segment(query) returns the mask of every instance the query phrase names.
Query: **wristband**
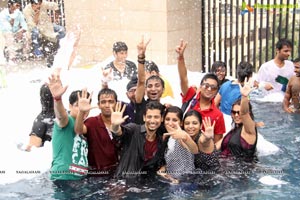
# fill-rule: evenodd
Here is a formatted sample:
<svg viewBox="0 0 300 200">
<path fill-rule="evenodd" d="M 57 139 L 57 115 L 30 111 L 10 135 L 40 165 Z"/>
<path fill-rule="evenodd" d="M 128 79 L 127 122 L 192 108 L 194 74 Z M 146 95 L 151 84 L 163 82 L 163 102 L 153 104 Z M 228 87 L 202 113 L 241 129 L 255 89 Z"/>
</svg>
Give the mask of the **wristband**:
<svg viewBox="0 0 300 200">
<path fill-rule="evenodd" d="M 61 101 L 62 100 L 61 96 L 59 97 L 53 97 L 54 101 Z"/>
</svg>

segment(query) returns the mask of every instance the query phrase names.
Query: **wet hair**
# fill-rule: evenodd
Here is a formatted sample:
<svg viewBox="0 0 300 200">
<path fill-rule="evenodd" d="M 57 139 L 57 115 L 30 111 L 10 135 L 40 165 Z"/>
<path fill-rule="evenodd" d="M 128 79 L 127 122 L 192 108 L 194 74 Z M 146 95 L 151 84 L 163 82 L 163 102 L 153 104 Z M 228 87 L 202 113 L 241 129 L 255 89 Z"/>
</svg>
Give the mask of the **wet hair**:
<svg viewBox="0 0 300 200">
<path fill-rule="evenodd" d="M 184 122 L 187 117 L 191 116 L 195 116 L 198 120 L 200 123 L 201 125 L 202 123 L 202 117 L 200 113 L 197 111 L 192 109 L 187 112 L 186 113 L 184 116 L 183 121 Z"/>
<path fill-rule="evenodd" d="M 117 95 L 115 91 L 109 88 L 104 88 L 100 90 L 98 94 L 98 98 L 97 96 L 99 103 L 100 101 L 100 96 L 103 95 L 112 95 L 115 99 L 117 102 Z"/>
<path fill-rule="evenodd" d="M 126 44 L 126 43 L 119 41 L 117 43 L 116 41 L 113 45 L 113 50 L 116 54 L 117 53 L 121 51 L 127 51 L 128 49 L 127 45 Z"/>
<path fill-rule="evenodd" d="M 285 38 L 283 38 L 279 40 L 276 44 L 276 49 L 280 50 L 284 47 L 282 46 L 286 46 L 292 48 L 293 46 L 292 42 L 289 40 Z"/>
<path fill-rule="evenodd" d="M 33 4 L 37 4 L 42 2 L 44 0 L 30 0 L 30 3 Z"/>
<path fill-rule="evenodd" d="M 237 78 L 240 82 L 244 82 L 244 81 L 247 76 L 248 80 L 251 76 L 252 78 L 253 73 L 253 65 L 247 62 L 243 62 L 243 61 L 239 63 L 237 67 Z"/>
<path fill-rule="evenodd" d="M 165 84 L 163 79 L 159 76 L 155 75 L 153 75 L 149 77 L 146 81 L 146 86 L 147 86 L 149 81 L 152 80 L 159 80 L 161 83 L 163 88 L 165 88 Z"/>
<path fill-rule="evenodd" d="M 21 2 L 21 0 L 8 0 L 7 4 L 8 6 L 9 7 L 14 4 L 17 3 L 20 5 L 22 5 Z"/>
<path fill-rule="evenodd" d="M 147 115 L 146 114 L 148 110 L 153 110 L 157 109 L 161 111 L 160 112 L 161 116 L 164 116 L 164 107 L 160 102 L 156 101 L 149 101 L 146 105 L 146 107 L 144 111 L 143 115 Z"/>
<path fill-rule="evenodd" d="M 78 101 L 78 91 L 81 96 L 82 92 L 81 90 L 76 90 L 72 92 L 69 97 L 69 104 L 73 105 L 75 103 Z M 88 93 L 87 91 L 87 97 L 91 96 L 90 95 L 89 91 Z"/>
<path fill-rule="evenodd" d="M 217 75 L 213 73 L 208 73 L 206 74 L 205 74 L 200 83 L 200 85 L 205 81 L 208 79 L 212 79 L 216 81 L 217 82 L 217 86 L 219 89 L 220 85 Z"/>
<path fill-rule="evenodd" d="M 179 107 L 175 106 L 171 106 L 167 108 L 164 113 L 164 120 L 166 116 L 168 113 L 176 113 L 176 115 L 179 119 L 181 122 L 183 117 L 183 112 Z"/>
<path fill-rule="evenodd" d="M 294 63 L 300 62 L 300 58 L 297 58 L 293 60 L 293 64 Z"/>
<path fill-rule="evenodd" d="M 212 66 L 211 71 L 212 73 L 216 73 L 217 69 L 220 67 L 225 68 L 226 70 L 227 67 L 225 62 L 221 61 L 217 61 L 213 63 Z M 226 71 L 225 72 L 226 74 Z"/>
<path fill-rule="evenodd" d="M 53 97 L 51 92 L 47 84 L 43 84 L 40 89 L 40 100 L 42 107 L 42 111 L 47 111 L 54 110 L 54 106 Z"/>
<path fill-rule="evenodd" d="M 249 113 L 252 120 L 254 121 L 254 116 L 252 110 L 252 106 L 250 102 L 248 103 L 249 105 Z M 235 101 L 232 105 L 232 110 L 234 106 L 237 105 L 241 105 L 241 99 L 239 99 Z"/>
<path fill-rule="evenodd" d="M 150 72 L 155 71 L 158 75 L 159 73 L 159 69 L 157 65 L 152 61 L 145 61 L 144 67 L 145 65 L 145 71 L 152 73 Z"/>
</svg>

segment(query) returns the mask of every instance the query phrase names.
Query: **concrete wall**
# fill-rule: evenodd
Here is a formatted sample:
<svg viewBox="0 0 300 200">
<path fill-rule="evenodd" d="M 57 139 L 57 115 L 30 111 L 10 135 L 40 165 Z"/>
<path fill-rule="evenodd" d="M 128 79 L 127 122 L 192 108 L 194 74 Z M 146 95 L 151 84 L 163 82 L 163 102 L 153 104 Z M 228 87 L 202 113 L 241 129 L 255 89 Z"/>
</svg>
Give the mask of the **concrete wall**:
<svg viewBox="0 0 300 200">
<path fill-rule="evenodd" d="M 200 18 L 201 14 L 200 1 L 196 1 L 188 0 L 184 1 L 176 0 L 91 0 L 78 0 L 76 1 L 65 1 L 65 13 L 67 30 L 71 30 L 73 26 L 80 25 L 82 30 L 82 35 L 79 47 L 79 53 L 83 58 L 81 62 L 83 64 L 102 61 L 112 55 L 112 46 L 115 41 L 122 41 L 126 42 L 129 48 L 129 60 L 136 62 L 137 51 L 136 46 L 143 34 L 146 39 L 152 38 L 146 54 L 147 58 L 154 61 L 159 65 L 172 64 L 176 64 L 176 54 L 174 49 L 179 43 L 180 38 L 187 40 L 189 45 L 186 51 L 186 61 L 189 68 L 197 71 L 201 70 L 201 25 Z"/>
</svg>

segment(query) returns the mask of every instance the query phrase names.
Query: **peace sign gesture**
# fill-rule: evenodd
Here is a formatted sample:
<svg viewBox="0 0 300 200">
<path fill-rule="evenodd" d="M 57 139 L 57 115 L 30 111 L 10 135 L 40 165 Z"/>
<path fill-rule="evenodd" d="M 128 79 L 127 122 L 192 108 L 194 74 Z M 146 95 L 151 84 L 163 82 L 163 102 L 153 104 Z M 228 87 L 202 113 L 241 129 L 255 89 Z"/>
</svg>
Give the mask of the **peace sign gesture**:
<svg viewBox="0 0 300 200">
<path fill-rule="evenodd" d="M 142 38 L 140 42 L 137 46 L 138 54 L 140 56 L 144 56 L 145 54 L 146 49 L 151 40 L 150 38 L 145 44 L 144 40 L 144 36 L 142 36 Z"/>
<path fill-rule="evenodd" d="M 184 52 L 187 45 L 187 42 L 182 39 L 181 38 L 180 43 L 175 49 L 175 50 L 178 55 L 178 57 L 183 57 Z"/>
</svg>

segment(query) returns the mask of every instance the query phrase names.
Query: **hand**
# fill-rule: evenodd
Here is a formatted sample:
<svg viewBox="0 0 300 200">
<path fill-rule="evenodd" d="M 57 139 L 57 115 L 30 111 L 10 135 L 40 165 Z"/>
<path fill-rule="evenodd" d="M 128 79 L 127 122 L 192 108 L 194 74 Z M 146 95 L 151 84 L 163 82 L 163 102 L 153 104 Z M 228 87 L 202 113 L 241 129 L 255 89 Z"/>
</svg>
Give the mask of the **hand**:
<svg viewBox="0 0 300 200">
<path fill-rule="evenodd" d="M 112 69 L 111 67 L 107 69 L 104 69 L 100 68 L 102 72 L 102 76 L 101 79 L 102 83 L 106 83 L 106 84 L 113 79 Z"/>
<path fill-rule="evenodd" d="M 245 77 L 244 85 L 242 88 L 241 84 L 239 84 L 240 88 L 240 91 L 241 95 L 247 97 L 251 92 L 251 91 L 255 89 L 253 86 L 252 88 L 251 79 L 250 77 L 249 80 L 246 78 Z"/>
<path fill-rule="evenodd" d="M 184 52 L 187 45 L 187 41 L 186 43 L 182 38 L 180 41 L 180 43 L 175 49 L 175 50 L 178 55 L 178 57 L 183 57 Z"/>
<path fill-rule="evenodd" d="M 202 134 L 204 135 L 207 140 L 215 138 L 214 137 L 214 128 L 216 121 L 214 121 L 212 125 L 211 120 L 209 117 L 205 117 L 202 121 L 203 125 L 205 129 L 205 131 L 202 130 Z"/>
<path fill-rule="evenodd" d="M 117 102 L 115 108 L 115 112 L 111 106 L 110 110 L 111 108 L 111 122 L 112 126 L 118 126 L 125 122 L 125 121 L 128 117 L 128 115 L 127 115 L 123 117 L 123 114 L 126 108 L 126 104 L 123 105 L 123 106 L 122 108 L 122 103 L 121 102 Z"/>
<path fill-rule="evenodd" d="M 266 81 L 264 88 L 268 91 L 273 89 L 274 88 L 272 84 L 267 82 Z"/>
<path fill-rule="evenodd" d="M 137 45 L 138 55 L 140 56 L 144 56 L 146 51 L 146 49 L 151 40 L 150 38 L 145 44 L 144 41 L 144 36 L 143 36 L 140 43 Z"/>
<path fill-rule="evenodd" d="M 50 78 L 49 76 L 49 81 L 48 86 L 50 90 L 53 97 L 54 98 L 61 98 L 61 97 L 65 92 L 66 91 L 68 86 L 64 86 L 63 88 L 59 73 L 56 75 L 52 74 Z"/>
<path fill-rule="evenodd" d="M 77 93 L 78 101 L 78 105 L 79 111 L 86 112 L 87 112 L 94 108 L 98 108 L 96 106 L 92 107 L 91 106 L 90 104 L 92 95 L 93 94 L 92 91 L 90 95 L 88 98 L 88 93 L 86 88 L 82 90 L 81 94 L 80 96 L 80 92 Z"/>
<path fill-rule="evenodd" d="M 188 136 L 188 132 L 187 134 L 184 130 L 182 130 L 178 124 L 177 124 L 175 128 L 168 126 L 166 126 L 166 128 L 168 131 L 168 133 L 164 133 L 164 136 L 170 136 L 174 139 L 186 141 Z"/>
</svg>

